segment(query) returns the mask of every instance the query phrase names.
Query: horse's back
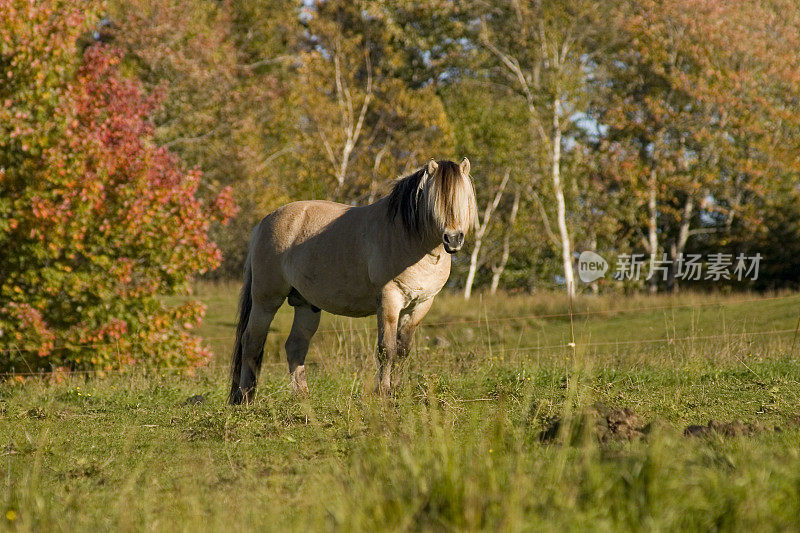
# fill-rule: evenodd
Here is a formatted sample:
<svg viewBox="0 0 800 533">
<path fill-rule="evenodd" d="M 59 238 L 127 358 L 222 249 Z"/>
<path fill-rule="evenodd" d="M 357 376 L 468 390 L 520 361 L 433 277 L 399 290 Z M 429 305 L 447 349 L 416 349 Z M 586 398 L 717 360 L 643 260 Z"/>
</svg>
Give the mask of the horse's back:
<svg viewBox="0 0 800 533">
<path fill-rule="evenodd" d="M 298 240 L 303 240 L 321 231 L 335 220 L 340 217 L 350 208 L 346 205 L 328 201 L 318 200 L 320 201 L 299 201 L 290 203 L 280 207 L 268 215 L 262 220 L 257 229 L 259 239 L 263 245 L 271 247 L 275 253 L 280 254 L 296 244 Z"/>
</svg>

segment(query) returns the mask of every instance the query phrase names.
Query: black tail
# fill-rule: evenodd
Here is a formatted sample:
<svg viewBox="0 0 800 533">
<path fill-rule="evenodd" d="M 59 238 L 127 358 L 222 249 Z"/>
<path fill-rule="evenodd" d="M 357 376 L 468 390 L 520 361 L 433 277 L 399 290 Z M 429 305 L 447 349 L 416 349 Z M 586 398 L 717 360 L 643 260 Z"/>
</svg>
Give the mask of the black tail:
<svg viewBox="0 0 800 533">
<path fill-rule="evenodd" d="M 241 404 L 243 400 L 243 394 L 240 388 L 240 380 L 243 355 L 243 335 L 248 322 L 252 306 L 252 297 L 251 293 L 252 277 L 249 256 L 248 256 L 245 268 L 244 281 L 240 296 L 239 313 L 234 349 L 231 362 L 231 388 L 228 399 L 230 404 Z"/>
</svg>

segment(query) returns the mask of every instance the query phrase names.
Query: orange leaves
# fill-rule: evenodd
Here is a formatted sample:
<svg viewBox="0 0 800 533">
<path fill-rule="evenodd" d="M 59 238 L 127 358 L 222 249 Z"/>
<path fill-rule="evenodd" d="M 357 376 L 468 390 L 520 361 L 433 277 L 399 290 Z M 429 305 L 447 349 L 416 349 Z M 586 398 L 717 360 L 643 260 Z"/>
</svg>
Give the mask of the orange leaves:
<svg viewBox="0 0 800 533">
<path fill-rule="evenodd" d="M 203 312 L 196 306 L 169 307 L 161 302 L 164 295 L 181 292 L 194 274 L 218 265 L 220 253 L 208 236 L 209 220 L 226 220 L 236 211 L 229 190 L 209 194 L 210 200 L 199 197 L 200 172 L 186 169 L 177 157 L 156 144 L 150 116 L 160 103 L 163 92 L 146 93 L 138 82 L 119 75 L 120 53 L 101 45 L 90 46 L 81 57 L 74 54 L 74 31 L 54 22 L 38 20 L 46 8 L 57 8 L 53 20 L 78 22 L 55 1 L 36 5 L 13 1 L 16 6 L 27 9 L 28 20 L 0 20 L 0 36 L 14 36 L 16 58 L 35 58 L 27 63 L 32 72 L 13 71 L 27 82 L 8 87 L 3 116 L 11 119 L 0 123 L 0 141 L 9 147 L 0 153 L 4 191 L 0 203 L 0 245 L 4 250 L 0 262 L 4 278 L 0 290 L 0 345 L 4 351 L 0 366 L 5 370 L 34 370 L 54 367 L 111 369 L 136 362 L 150 366 L 191 366 L 204 362 L 209 354 L 188 332 L 184 324 L 197 325 Z M 29 39 L 13 27 L 31 23 Z M 55 32 L 48 45 L 38 40 L 45 31 Z M 32 92 L 27 81 L 38 87 Z"/>
</svg>

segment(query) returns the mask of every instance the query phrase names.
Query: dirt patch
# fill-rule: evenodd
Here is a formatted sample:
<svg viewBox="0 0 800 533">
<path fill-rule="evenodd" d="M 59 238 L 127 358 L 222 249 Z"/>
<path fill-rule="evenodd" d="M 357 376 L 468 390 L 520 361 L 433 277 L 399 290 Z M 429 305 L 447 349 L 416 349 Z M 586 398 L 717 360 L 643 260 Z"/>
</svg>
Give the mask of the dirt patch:
<svg viewBox="0 0 800 533">
<path fill-rule="evenodd" d="M 33 419 L 37 419 L 41 420 L 46 418 L 46 414 L 44 409 L 40 407 L 36 407 L 29 409 L 26 413 L 27 417 Z"/>
<path fill-rule="evenodd" d="M 206 402 L 206 398 L 204 394 L 200 394 L 189 397 L 181 404 L 186 405 L 197 405 L 202 404 Z"/>
<path fill-rule="evenodd" d="M 594 437 L 601 443 L 613 441 L 632 441 L 645 437 L 653 427 L 653 423 L 644 422 L 630 407 L 610 408 L 598 403 L 593 407 L 567 418 L 556 416 L 544 420 L 544 427 L 539 434 L 539 440 L 545 443 L 559 441 L 573 445 L 584 442 L 587 437 Z M 716 435 L 726 437 L 752 436 L 766 432 L 782 432 L 781 426 L 767 426 L 758 421 L 748 422 L 739 419 L 731 421 L 719 421 L 711 419 L 707 425 L 688 425 L 683 432 L 683 436 L 704 438 Z M 791 422 L 797 421 L 800 426 L 800 413 Z"/>
<path fill-rule="evenodd" d="M 96 478 L 101 478 L 101 484 L 105 483 L 104 482 L 102 474 L 102 468 L 97 463 L 78 461 L 78 464 L 73 468 L 59 474 L 60 479 Z"/>
<path fill-rule="evenodd" d="M 638 415 L 630 408 L 608 408 L 602 405 L 596 405 L 595 407 L 568 420 L 558 417 L 554 417 L 545 421 L 545 426 L 539 435 L 541 442 L 552 442 L 562 435 L 572 444 L 576 443 L 588 435 L 592 435 L 602 443 L 618 440 L 634 440 L 644 437 L 650 429 L 650 425 L 644 423 Z M 568 426 L 568 431 L 564 428 Z"/>
<path fill-rule="evenodd" d="M 700 437 L 705 437 L 713 435 L 719 435 L 727 437 L 749 436 L 769 430 L 780 431 L 779 427 L 769 428 L 758 422 L 746 423 L 741 420 L 736 420 L 728 422 L 723 422 L 714 420 L 710 420 L 707 425 L 691 425 L 685 428 L 684 432 L 684 436 Z"/>
<path fill-rule="evenodd" d="M 601 441 L 614 440 L 614 439 L 633 440 L 643 437 L 647 432 L 649 428 L 649 424 L 644 424 L 638 415 L 630 408 L 624 408 L 620 409 L 614 409 L 601 416 L 597 425 L 598 437 Z"/>
</svg>

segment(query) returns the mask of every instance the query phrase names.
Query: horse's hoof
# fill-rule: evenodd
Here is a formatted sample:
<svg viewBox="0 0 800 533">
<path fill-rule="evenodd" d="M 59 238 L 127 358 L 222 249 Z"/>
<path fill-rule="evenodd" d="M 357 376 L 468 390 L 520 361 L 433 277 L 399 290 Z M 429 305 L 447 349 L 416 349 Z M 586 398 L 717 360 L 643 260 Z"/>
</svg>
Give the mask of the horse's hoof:
<svg viewBox="0 0 800 533">
<path fill-rule="evenodd" d="M 292 389 L 296 394 L 305 395 L 309 395 L 309 390 L 306 379 L 305 374 L 305 370 L 303 365 L 296 368 L 291 374 L 290 382 Z"/>
<path fill-rule="evenodd" d="M 252 400 L 254 393 L 255 392 L 251 389 L 245 392 L 240 388 L 232 392 L 229 397 L 229 405 L 245 405 L 249 404 Z"/>
<path fill-rule="evenodd" d="M 291 387 L 294 393 L 298 395 L 309 395 L 309 389 L 306 382 L 298 383 L 293 380 L 291 382 Z"/>
</svg>

